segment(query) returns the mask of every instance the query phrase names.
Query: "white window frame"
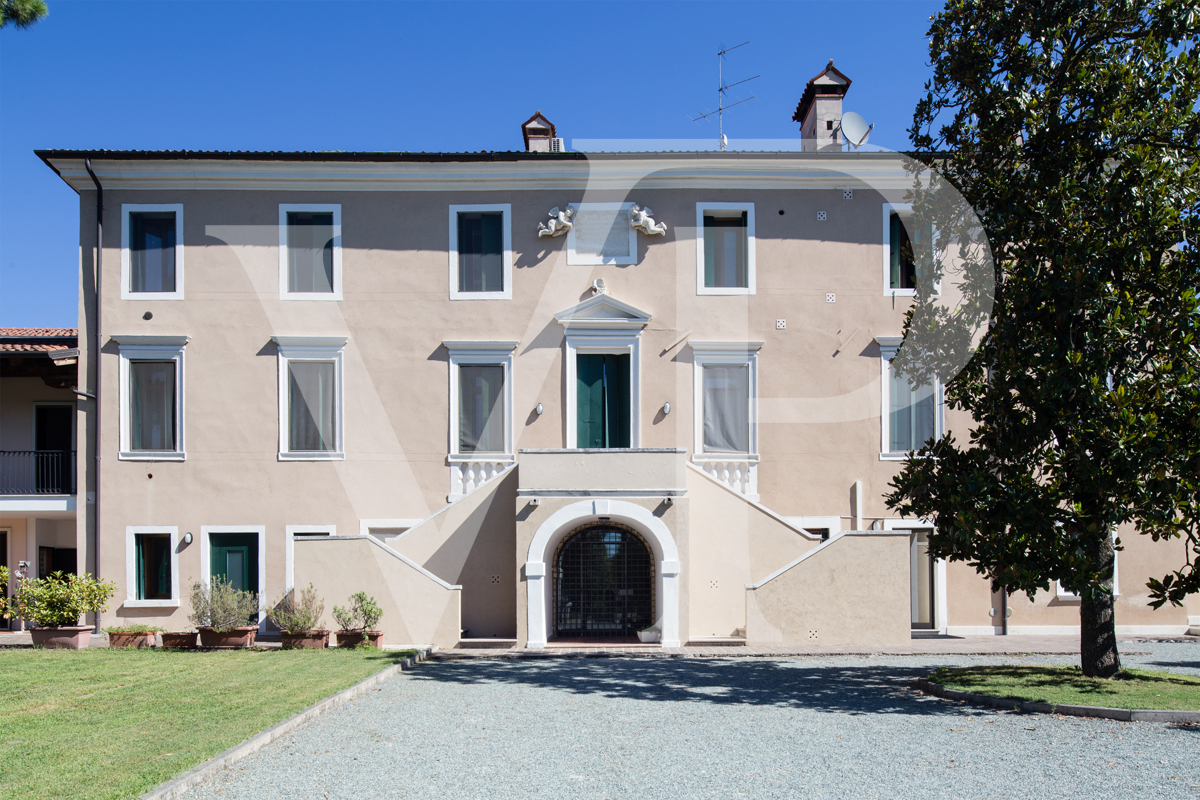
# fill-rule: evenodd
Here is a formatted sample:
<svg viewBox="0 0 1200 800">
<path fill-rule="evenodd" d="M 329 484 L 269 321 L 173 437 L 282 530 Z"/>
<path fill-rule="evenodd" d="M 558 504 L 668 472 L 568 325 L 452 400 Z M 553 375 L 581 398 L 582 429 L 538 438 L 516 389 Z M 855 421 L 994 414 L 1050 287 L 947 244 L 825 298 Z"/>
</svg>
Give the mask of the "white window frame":
<svg viewBox="0 0 1200 800">
<path fill-rule="evenodd" d="M 629 255 L 608 257 L 593 255 L 579 255 L 576 250 L 576 236 L 574 226 L 567 234 L 567 265 L 575 265 L 590 266 L 611 264 L 616 265 L 634 265 L 638 263 L 638 249 L 637 230 L 629 224 Z M 589 202 L 587 203 L 572 203 L 567 206 L 575 211 L 574 219 L 578 220 L 580 211 L 611 211 L 626 212 L 626 222 L 628 223 L 633 202 Z"/>
<path fill-rule="evenodd" d="M 450 300 L 512 300 L 512 248 L 511 225 L 511 204 L 449 204 L 449 245 L 448 249 L 449 291 Z M 494 292 L 469 292 L 459 291 L 458 284 L 459 255 L 458 250 L 458 216 L 460 212 L 466 213 L 489 212 L 502 212 L 502 235 L 503 249 L 502 260 L 503 290 Z"/>
<path fill-rule="evenodd" d="M 279 204 L 279 293 L 282 300 L 342 301 L 343 297 L 342 288 L 342 247 L 341 204 Z M 319 292 L 289 292 L 288 287 L 288 235 L 287 216 L 288 212 L 333 213 L 333 291 L 329 293 Z"/>
<path fill-rule="evenodd" d="M 934 559 L 934 587 L 933 630 L 940 635 L 947 635 L 948 627 L 947 568 L 946 559 Z M 937 529 L 931 520 L 916 518 L 900 518 L 882 520 L 884 530 L 901 530 L 926 529 L 933 531 Z"/>
<path fill-rule="evenodd" d="M 514 353 L 519 341 L 446 341 L 442 343 L 449 352 L 449 460 L 451 464 L 475 461 L 514 461 L 513 400 L 513 375 Z M 459 452 L 460 436 L 460 387 L 459 368 L 463 365 L 498 365 L 504 367 L 504 395 L 505 411 L 503 423 L 504 449 L 501 453 L 493 451 L 465 453 Z"/>
<path fill-rule="evenodd" d="M 758 354 L 764 342 L 709 342 L 691 341 L 690 345 L 693 352 L 694 372 L 694 438 L 693 461 L 716 460 L 720 461 L 743 460 L 755 462 L 759 461 L 758 414 Z M 704 392 L 703 377 L 704 367 L 708 365 L 735 365 L 746 364 L 749 368 L 749 399 L 748 406 L 749 428 L 749 452 L 744 454 L 720 451 L 706 451 L 704 445 Z"/>
<path fill-rule="evenodd" d="M 577 357 L 581 354 L 630 354 L 630 449 L 640 448 L 640 339 L 642 328 L 583 329 L 567 326 L 565 330 L 565 359 L 566 401 L 565 413 L 566 423 L 566 444 L 568 449 L 577 449 Z"/>
<path fill-rule="evenodd" d="M 911 451 L 890 451 L 890 372 L 891 360 L 897 353 L 903 342 L 903 336 L 877 336 L 875 339 L 880 349 L 881 379 L 881 426 L 880 461 L 904 461 Z M 944 394 L 942 383 L 935 376 L 933 380 L 935 411 L 935 435 L 939 439 L 945 435 Z"/>
<path fill-rule="evenodd" d="M 184 349 L 191 337 L 185 336 L 114 335 L 110 338 L 117 343 L 119 354 L 119 460 L 144 461 L 186 461 L 185 439 L 184 392 Z M 175 392 L 176 434 L 174 451 L 135 451 L 131 449 L 132 412 L 130 378 L 130 365 L 131 361 L 175 361 Z"/>
<path fill-rule="evenodd" d="M 174 608 L 180 606 L 180 592 L 178 558 L 179 537 L 177 526 L 126 526 L 126 597 L 122 607 L 131 608 Z M 138 534 L 170 534 L 171 599 L 137 599 L 137 555 L 136 542 Z"/>
<path fill-rule="evenodd" d="M 1055 581 L 1055 595 L 1058 600 L 1070 602 L 1081 601 L 1081 596 L 1065 589 L 1061 581 Z M 1119 551 L 1114 550 L 1113 581 L 1113 588 L 1112 592 L 1114 600 L 1120 597 L 1119 584 Z M 1112 536 L 1114 544 L 1118 536 L 1117 531 L 1114 530 Z"/>
<path fill-rule="evenodd" d="M 697 295 L 756 295 L 755 218 L 754 203 L 696 202 L 696 232 L 695 241 L 696 249 Z M 714 212 L 746 212 L 747 238 L 747 287 L 705 287 L 704 232 L 704 216 Z"/>
<path fill-rule="evenodd" d="M 201 582 L 208 583 L 211 571 L 211 542 L 210 535 L 214 533 L 248 533 L 257 535 L 258 543 L 259 628 L 261 632 L 265 631 L 267 590 L 266 581 L 266 527 L 262 525 L 215 525 L 211 526 L 201 526 L 200 541 L 200 566 Z"/>
<path fill-rule="evenodd" d="M 336 536 L 336 525 L 285 525 L 285 593 L 295 588 L 294 583 L 294 544 L 296 535 L 317 535 Z"/>
<path fill-rule="evenodd" d="M 882 210 L 883 233 L 882 240 L 882 283 L 884 296 L 893 297 L 916 297 L 916 289 L 892 289 L 891 284 L 891 229 L 890 218 L 893 213 L 900 215 L 902 220 L 907 216 L 911 217 L 912 211 L 912 204 L 906 203 L 883 203 Z"/>
<path fill-rule="evenodd" d="M 272 336 L 278 351 L 279 461 L 324 461 L 345 459 L 344 428 L 345 407 L 344 393 L 343 354 L 348 338 L 343 337 Z M 330 451 L 291 451 L 289 445 L 289 371 L 288 366 L 291 361 L 304 361 L 333 362 L 335 378 L 335 448 Z"/>
<path fill-rule="evenodd" d="M 121 204 L 121 300 L 184 300 L 184 239 L 183 204 Z M 130 213 L 149 212 L 175 212 L 176 239 L 175 250 L 175 292 L 134 292 L 130 290 L 131 267 L 130 230 Z"/>
</svg>

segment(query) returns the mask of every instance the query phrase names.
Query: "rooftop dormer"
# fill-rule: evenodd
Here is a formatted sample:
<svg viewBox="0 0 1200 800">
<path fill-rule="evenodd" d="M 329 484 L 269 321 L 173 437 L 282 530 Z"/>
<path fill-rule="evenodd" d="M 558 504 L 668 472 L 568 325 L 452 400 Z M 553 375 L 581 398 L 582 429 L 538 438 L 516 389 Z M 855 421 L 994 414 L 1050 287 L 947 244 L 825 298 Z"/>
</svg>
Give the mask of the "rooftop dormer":
<svg viewBox="0 0 1200 800">
<path fill-rule="evenodd" d="M 556 138 L 556 130 L 555 125 L 542 115 L 539 109 L 536 113 L 521 125 L 526 152 L 561 152 L 561 140 Z"/>
</svg>

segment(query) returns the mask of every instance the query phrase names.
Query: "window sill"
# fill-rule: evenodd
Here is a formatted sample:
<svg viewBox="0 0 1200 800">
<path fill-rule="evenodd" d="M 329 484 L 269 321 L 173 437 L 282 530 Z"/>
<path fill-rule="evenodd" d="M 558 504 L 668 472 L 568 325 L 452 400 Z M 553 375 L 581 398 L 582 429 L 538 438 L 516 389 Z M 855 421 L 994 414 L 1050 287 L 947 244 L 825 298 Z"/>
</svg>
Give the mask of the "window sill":
<svg viewBox="0 0 1200 800">
<path fill-rule="evenodd" d="M 507 453 L 497 453 L 455 454 L 449 454 L 447 458 L 450 464 L 477 462 L 516 462 L 515 455 Z"/>
<path fill-rule="evenodd" d="M 711 287 L 701 286 L 697 288 L 697 296 L 739 296 L 754 295 L 756 291 L 752 288 L 744 287 Z"/>
<path fill-rule="evenodd" d="M 126 600 L 123 604 L 123 608 L 176 608 L 180 606 L 180 602 L 177 598 L 167 600 Z"/>
<path fill-rule="evenodd" d="M 186 460 L 186 452 L 164 452 L 130 451 L 121 451 L 118 455 L 118 460 L 131 461 L 163 462 L 170 461 L 181 462 Z"/>
<path fill-rule="evenodd" d="M 899 297 L 915 297 L 918 292 L 914 289 L 902 289 L 884 288 L 884 296 Z"/>
<path fill-rule="evenodd" d="M 738 461 L 752 463 L 758 463 L 761 457 L 757 454 L 741 453 L 732 453 L 711 452 L 707 451 L 693 455 L 692 461 L 696 463 L 705 462 L 727 462 Z"/>
<path fill-rule="evenodd" d="M 511 289 L 506 291 L 488 292 L 451 291 L 449 300 L 511 300 Z"/>
<path fill-rule="evenodd" d="M 182 291 L 165 292 L 134 292 L 123 290 L 121 294 L 121 299 L 130 301 L 185 300 L 184 295 Z"/>
<path fill-rule="evenodd" d="M 280 300 L 285 301 L 305 301 L 336 302 L 343 300 L 341 292 L 316 293 L 294 292 L 286 292 L 280 294 Z"/>
<path fill-rule="evenodd" d="M 880 453 L 879 460 L 882 461 L 905 461 L 914 451 L 893 451 Z"/>
<path fill-rule="evenodd" d="M 345 452 L 280 452 L 278 455 L 278 461 L 324 461 L 345 460 Z"/>
</svg>

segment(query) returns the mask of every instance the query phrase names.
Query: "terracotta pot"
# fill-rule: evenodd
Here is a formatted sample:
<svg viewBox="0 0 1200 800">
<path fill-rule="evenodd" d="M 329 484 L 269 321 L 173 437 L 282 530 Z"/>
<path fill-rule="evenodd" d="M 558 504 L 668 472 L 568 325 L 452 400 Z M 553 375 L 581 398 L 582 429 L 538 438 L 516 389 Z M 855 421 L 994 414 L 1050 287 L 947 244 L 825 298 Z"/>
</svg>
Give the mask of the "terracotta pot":
<svg viewBox="0 0 1200 800">
<path fill-rule="evenodd" d="M 89 638 L 93 630 L 93 626 L 61 626 L 57 627 L 35 627 L 30 629 L 33 646 L 51 649 L 86 649 L 89 645 Z"/>
<path fill-rule="evenodd" d="M 217 632 L 210 628 L 199 628 L 200 642 L 202 647 L 223 648 L 241 648 L 253 646 L 258 629 L 257 626 L 239 626 L 225 632 Z"/>
<path fill-rule="evenodd" d="M 383 631 L 355 629 L 356 630 L 342 630 L 337 632 L 337 648 L 353 648 L 364 644 L 376 648 L 381 648 Z"/>
<path fill-rule="evenodd" d="M 109 649 L 124 648 L 148 648 L 154 646 L 154 638 L 157 632 L 109 632 Z"/>
<path fill-rule="evenodd" d="M 328 646 L 330 630 L 321 631 L 311 631 L 299 633 L 293 633 L 281 632 L 283 649 L 322 649 Z"/>
<path fill-rule="evenodd" d="M 162 632 L 162 648 L 195 649 L 197 641 L 197 634 L 194 632 Z"/>
</svg>

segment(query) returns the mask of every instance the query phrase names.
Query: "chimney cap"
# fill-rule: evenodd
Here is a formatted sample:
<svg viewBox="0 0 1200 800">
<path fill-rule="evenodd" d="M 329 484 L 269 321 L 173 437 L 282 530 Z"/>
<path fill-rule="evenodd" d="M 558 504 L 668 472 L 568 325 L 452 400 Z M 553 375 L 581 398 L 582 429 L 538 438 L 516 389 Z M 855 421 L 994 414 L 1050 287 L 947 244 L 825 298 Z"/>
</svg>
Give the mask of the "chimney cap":
<svg viewBox="0 0 1200 800">
<path fill-rule="evenodd" d="M 828 95 L 845 95 L 848 91 L 852 81 L 834 66 L 832 57 L 824 69 L 807 82 L 805 90 L 793 116 L 792 120 L 802 124 L 810 109 L 817 94 Z"/>
<path fill-rule="evenodd" d="M 550 121 L 539 110 L 521 125 L 526 152 L 530 151 L 530 140 L 531 136 L 536 139 L 552 139 L 556 137 L 556 126 Z"/>
</svg>

